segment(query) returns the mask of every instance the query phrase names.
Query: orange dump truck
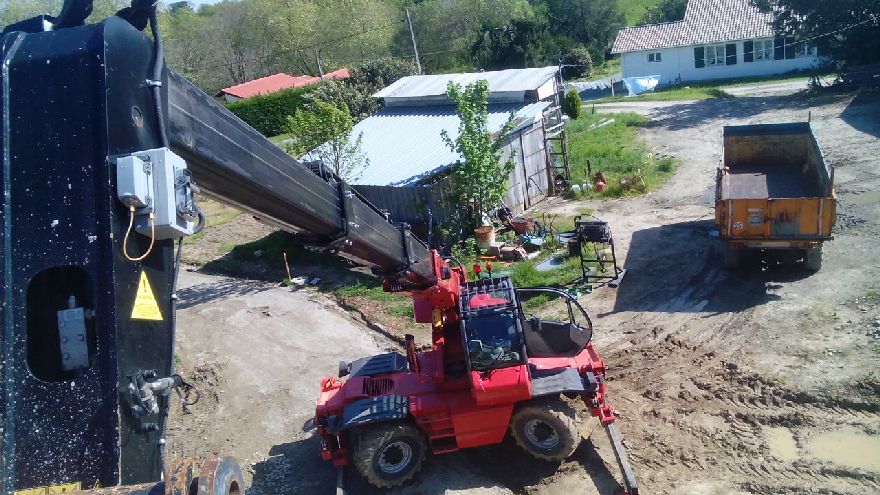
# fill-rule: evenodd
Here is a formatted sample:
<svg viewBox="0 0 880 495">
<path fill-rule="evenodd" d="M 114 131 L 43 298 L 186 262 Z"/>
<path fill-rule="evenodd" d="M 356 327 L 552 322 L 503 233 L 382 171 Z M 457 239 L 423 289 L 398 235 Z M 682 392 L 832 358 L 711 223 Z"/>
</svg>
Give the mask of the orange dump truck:
<svg viewBox="0 0 880 495">
<path fill-rule="evenodd" d="M 717 172 L 715 219 L 722 244 L 722 262 L 725 267 L 733 269 L 739 266 L 741 257 L 746 250 L 782 250 L 783 259 L 794 260 L 802 259 L 807 269 L 818 270 L 822 265 L 822 242 L 832 239 L 831 233 L 836 213 L 836 197 L 833 186 L 833 172 L 826 163 L 808 122 L 793 123 L 725 126 L 723 130 L 723 148 L 721 165 Z"/>
</svg>

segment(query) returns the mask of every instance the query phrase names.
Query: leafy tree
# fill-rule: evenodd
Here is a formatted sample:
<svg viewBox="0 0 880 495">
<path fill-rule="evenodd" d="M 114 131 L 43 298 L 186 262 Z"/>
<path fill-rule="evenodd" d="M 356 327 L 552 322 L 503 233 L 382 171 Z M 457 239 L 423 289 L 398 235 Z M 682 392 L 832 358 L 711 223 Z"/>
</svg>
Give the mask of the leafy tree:
<svg viewBox="0 0 880 495">
<path fill-rule="evenodd" d="M 377 90 L 381 89 L 406 76 L 415 75 L 417 72 L 417 68 L 413 61 L 388 58 L 365 62 L 350 71 L 352 76 L 346 81 L 349 84 Z"/>
<path fill-rule="evenodd" d="M 472 52 L 480 68 L 489 69 L 522 68 L 546 63 L 547 59 L 545 50 L 545 46 L 550 42 L 550 37 L 545 19 L 515 19 L 506 24 L 502 25 L 492 21 L 485 21 L 481 26 L 481 33 L 472 46 Z"/>
<path fill-rule="evenodd" d="M 294 142 L 288 148 L 288 153 L 299 156 L 308 152 L 312 158 L 320 160 L 330 167 L 339 176 L 349 181 L 356 180 L 369 164 L 369 160 L 361 152 L 362 134 L 354 142 L 350 142 L 349 137 L 353 127 L 353 122 L 347 108 L 341 107 L 319 100 L 313 100 L 309 104 L 299 108 L 294 115 L 288 118 L 288 129 Z"/>
<path fill-rule="evenodd" d="M 507 139 L 514 125 L 513 114 L 497 134 L 492 134 L 488 124 L 488 81 L 480 80 L 462 89 L 460 85 L 450 82 L 447 88 L 447 94 L 456 103 L 459 120 L 459 135 L 453 140 L 445 130 L 440 134 L 449 148 L 461 155 L 465 161 L 456 164 L 452 170 L 458 204 L 471 206 L 472 216 L 468 219 L 472 227 L 478 225 L 484 215 L 495 210 L 501 203 L 507 191 L 507 180 L 515 165 L 511 158 L 502 161 L 503 149 Z"/>
<path fill-rule="evenodd" d="M 308 99 L 321 101 L 332 104 L 338 108 L 347 108 L 354 123 L 358 122 L 376 112 L 380 106 L 378 101 L 370 96 L 376 91 L 361 85 L 351 84 L 347 81 L 333 80 L 324 80 L 309 90 Z"/>
<path fill-rule="evenodd" d="M 563 36 L 569 38 L 574 42 L 583 44 L 589 51 L 593 61 L 603 61 L 609 51 L 619 29 L 625 25 L 624 16 L 616 1 L 596 0 L 542 0 L 546 7 L 547 24 L 551 26 L 556 36 Z"/>
<path fill-rule="evenodd" d="M 578 92 L 573 88 L 568 90 L 564 98 L 562 105 L 563 112 L 572 119 L 575 120 L 579 117 L 582 104 L 582 100 Z"/>
<path fill-rule="evenodd" d="M 589 52 L 583 45 L 572 48 L 562 58 L 563 67 L 562 72 L 564 78 L 570 79 L 589 76 L 592 70 L 592 59 Z"/>
<path fill-rule="evenodd" d="M 820 54 L 829 55 L 838 62 L 844 65 L 855 65 L 880 62 L 880 0 L 837 0 L 832 2 L 827 0 L 751 0 L 762 10 L 775 12 L 774 28 L 779 35 L 792 37 L 801 40 L 809 40 L 818 46 Z"/>
<path fill-rule="evenodd" d="M 661 0 L 656 6 L 648 8 L 639 24 L 646 24 L 667 22 L 678 21 L 684 18 L 688 0 Z"/>
</svg>

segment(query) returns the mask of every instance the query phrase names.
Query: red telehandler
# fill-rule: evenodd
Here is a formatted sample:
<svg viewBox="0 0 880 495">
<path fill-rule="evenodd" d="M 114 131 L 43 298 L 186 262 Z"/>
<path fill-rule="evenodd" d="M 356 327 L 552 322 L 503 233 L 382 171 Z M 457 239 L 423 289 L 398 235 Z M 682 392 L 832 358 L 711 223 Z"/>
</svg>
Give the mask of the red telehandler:
<svg viewBox="0 0 880 495">
<path fill-rule="evenodd" d="M 340 468 L 351 464 L 374 486 L 385 488 L 397 486 L 412 478 L 421 466 L 427 452 L 440 453 L 500 443 L 509 431 L 519 447 L 540 460 L 562 461 L 574 452 L 582 439 L 575 410 L 562 396 L 581 399 L 607 431 L 629 495 L 639 491 L 616 425 L 614 411 L 606 399 L 605 366 L 591 343 L 592 323 L 578 301 L 565 292 L 554 288 L 515 288 L 508 277 L 492 277 L 490 264 L 485 277 L 480 277 L 481 267 L 475 264 L 478 280 L 468 281 L 466 270 L 453 259 L 445 259 L 432 252 L 436 283 L 425 289 L 408 291 L 413 299 L 416 322 L 432 324 L 432 349 L 418 353 L 413 337 L 406 335 L 406 355 L 391 353 L 364 358 L 348 363 L 340 363 L 339 377 L 349 376 L 345 383 L 332 377 L 322 380 L 315 420 L 322 442 L 322 457 Z M 525 313 L 523 303 L 537 296 L 563 306 L 568 321 L 547 320 Z M 394 290 L 394 284 L 386 280 L 385 290 Z"/>
<path fill-rule="evenodd" d="M 154 495 L 244 495 L 246 488 L 240 467 L 230 456 L 213 457 L 198 467 L 191 458 L 167 463 L 164 450 L 169 406 L 176 390 L 184 401 L 189 385 L 173 371 L 176 289 L 183 237 L 198 231 L 205 221 L 196 201 L 197 184 L 208 195 L 294 234 L 301 242 L 370 267 L 390 291 L 411 294 L 417 321 L 433 325 L 431 349 L 419 353 L 410 337 L 405 355 L 391 353 L 341 364 L 345 383 L 331 377 L 322 381 L 315 415 L 322 456 L 339 468 L 351 464 L 372 483 L 383 488 L 400 484 L 414 476 L 429 449 L 437 453 L 501 442 L 508 430 L 524 449 L 539 458 L 559 461 L 574 452 L 580 438 L 571 406 L 560 397 L 581 398 L 607 430 L 629 495 L 639 493 L 606 396 L 605 367 L 590 342 L 593 325 L 577 301 L 556 289 L 516 289 L 508 278 L 488 276 L 468 281 L 463 267 L 430 250 L 403 225 L 395 225 L 335 175 L 304 167 L 166 65 L 154 0 L 138 0 L 99 23 L 86 24 L 93 0 L 66 0 L 58 16 L 43 15 L 7 26 L 0 33 L 0 288 L 0 469 L 0 495 L 28 495 L 54 493 Z M 568 310 L 569 321 L 550 321 L 526 314 L 522 301 L 547 294 L 559 298 Z"/>
</svg>

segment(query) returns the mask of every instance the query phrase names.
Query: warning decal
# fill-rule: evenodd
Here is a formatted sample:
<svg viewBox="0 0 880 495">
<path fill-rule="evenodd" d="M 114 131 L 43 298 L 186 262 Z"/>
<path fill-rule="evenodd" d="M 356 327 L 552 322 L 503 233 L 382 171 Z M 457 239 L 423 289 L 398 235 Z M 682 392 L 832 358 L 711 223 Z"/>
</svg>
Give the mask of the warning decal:
<svg viewBox="0 0 880 495">
<path fill-rule="evenodd" d="M 145 272 L 141 272 L 141 274 L 136 296 L 132 310 L 131 319 L 162 321 L 163 319 L 153 292 Z"/>
</svg>

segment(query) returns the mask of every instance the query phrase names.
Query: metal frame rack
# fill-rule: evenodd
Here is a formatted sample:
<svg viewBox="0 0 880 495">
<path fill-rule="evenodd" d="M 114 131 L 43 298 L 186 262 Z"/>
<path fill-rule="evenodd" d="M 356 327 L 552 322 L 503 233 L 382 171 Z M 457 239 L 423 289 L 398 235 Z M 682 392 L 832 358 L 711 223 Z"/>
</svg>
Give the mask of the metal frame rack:
<svg viewBox="0 0 880 495">
<path fill-rule="evenodd" d="M 586 281 L 597 280 L 603 281 L 612 287 L 617 287 L 626 272 L 618 266 L 612 233 L 607 223 L 599 220 L 583 221 L 581 216 L 577 216 L 574 221 L 582 272 L 582 279 Z M 614 274 L 601 275 L 588 265 L 590 263 L 597 263 L 603 274 L 605 265 L 610 263 Z M 585 251 L 588 244 L 592 244 L 594 257 L 588 257 Z M 602 255 L 605 246 L 609 246 L 611 253 L 610 259 Z"/>
</svg>

